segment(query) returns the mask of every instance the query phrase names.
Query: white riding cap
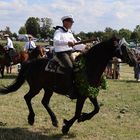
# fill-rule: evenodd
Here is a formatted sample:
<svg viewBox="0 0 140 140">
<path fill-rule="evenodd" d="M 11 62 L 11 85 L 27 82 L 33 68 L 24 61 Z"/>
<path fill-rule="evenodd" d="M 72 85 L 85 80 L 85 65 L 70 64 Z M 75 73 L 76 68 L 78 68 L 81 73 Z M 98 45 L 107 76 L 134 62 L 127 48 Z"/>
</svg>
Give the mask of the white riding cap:
<svg viewBox="0 0 140 140">
<path fill-rule="evenodd" d="M 67 20 L 72 20 L 70 21 L 74 22 L 73 17 L 72 15 L 66 15 L 68 16 L 63 16 L 61 19 L 62 21 Z"/>
<path fill-rule="evenodd" d="M 32 35 L 28 35 L 28 38 L 33 38 L 33 36 Z"/>
<path fill-rule="evenodd" d="M 7 34 L 5 34 L 4 37 L 9 37 L 9 35 Z"/>
</svg>

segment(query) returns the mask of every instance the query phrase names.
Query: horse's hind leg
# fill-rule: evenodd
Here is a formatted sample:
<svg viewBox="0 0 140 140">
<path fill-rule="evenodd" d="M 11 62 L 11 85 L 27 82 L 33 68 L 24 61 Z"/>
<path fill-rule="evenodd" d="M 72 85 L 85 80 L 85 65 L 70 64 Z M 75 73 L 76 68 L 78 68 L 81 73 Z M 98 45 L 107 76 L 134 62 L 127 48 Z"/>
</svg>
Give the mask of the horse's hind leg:
<svg viewBox="0 0 140 140">
<path fill-rule="evenodd" d="M 93 98 L 91 97 L 89 98 L 90 100 L 94 106 L 94 110 L 92 112 L 88 113 L 82 113 L 82 114 L 78 120 L 78 122 L 82 122 L 88 120 L 90 120 L 93 116 L 99 112 L 100 108 L 98 103 L 97 98 Z"/>
<path fill-rule="evenodd" d="M 68 121 L 66 120 L 64 120 L 64 124 L 62 128 L 62 132 L 63 134 L 67 134 L 70 128 L 76 120 L 80 117 L 83 106 L 86 99 L 86 97 L 80 97 L 82 98 L 78 98 L 76 104 L 76 109 L 74 117 Z"/>
<path fill-rule="evenodd" d="M 24 97 L 25 100 L 29 110 L 28 121 L 29 124 L 32 125 L 34 124 L 34 119 L 35 115 L 34 111 L 32 107 L 31 100 L 33 97 L 39 93 L 40 89 L 30 89 L 29 91 Z"/>
<path fill-rule="evenodd" d="M 42 103 L 44 107 L 45 107 L 49 114 L 50 115 L 53 126 L 58 127 L 58 122 L 56 116 L 52 110 L 51 109 L 49 105 L 50 99 L 53 93 L 52 91 L 44 89 L 45 91 L 44 98 L 43 96 Z"/>
</svg>

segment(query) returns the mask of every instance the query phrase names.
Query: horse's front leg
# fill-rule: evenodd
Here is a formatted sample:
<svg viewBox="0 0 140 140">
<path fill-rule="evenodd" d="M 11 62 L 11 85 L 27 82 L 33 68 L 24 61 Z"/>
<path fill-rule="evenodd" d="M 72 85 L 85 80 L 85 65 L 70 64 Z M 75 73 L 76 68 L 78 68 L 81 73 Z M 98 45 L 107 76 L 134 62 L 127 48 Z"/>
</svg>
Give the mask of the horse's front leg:
<svg viewBox="0 0 140 140">
<path fill-rule="evenodd" d="M 1 66 L 1 75 L 3 79 L 4 77 L 4 70 L 5 66 Z"/>
<path fill-rule="evenodd" d="M 93 98 L 91 97 L 89 98 L 90 100 L 94 106 L 94 110 L 92 112 L 88 113 L 82 113 L 82 114 L 78 120 L 78 122 L 82 122 L 88 120 L 90 120 L 93 116 L 99 112 L 100 108 L 98 103 L 97 98 Z"/>
<path fill-rule="evenodd" d="M 76 109 L 74 117 L 68 121 L 69 120 L 64 119 L 64 124 L 62 128 L 62 132 L 63 134 L 67 134 L 70 128 L 76 120 L 80 117 L 83 106 L 86 99 L 86 97 L 81 97 L 77 99 L 76 105 Z"/>
</svg>

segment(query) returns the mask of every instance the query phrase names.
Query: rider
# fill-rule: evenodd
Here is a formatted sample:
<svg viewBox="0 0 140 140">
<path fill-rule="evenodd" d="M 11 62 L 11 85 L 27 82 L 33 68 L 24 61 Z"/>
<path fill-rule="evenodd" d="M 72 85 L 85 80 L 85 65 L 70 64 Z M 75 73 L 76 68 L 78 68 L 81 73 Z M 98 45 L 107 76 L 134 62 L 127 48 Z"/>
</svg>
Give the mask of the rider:
<svg viewBox="0 0 140 140">
<path fill-rule="evenodd" d="M 73 47 L 75 44 L 77 42 L 72 33 L 71 28 L 74 22 L 73 17 L 72 15 L 67 15 L 69 16 L 64 16 L 61 18 L 63 26 L 56 26 L 56 30 L 54 34 L 53 42 L 54 46 L 54 50 L 57 57 L 61 62 L 64 66 L 67 73 L 66 75 L 66 79 L 68 79 L 65 81 L 68 81 L 67 85 L 71 95 L 71 92 L 73 92 L 73 67 L 72 58 L 71 54 L 72 54 Z"/>
<path fill-rule="evenodd" d="M 33 38 L 32 35 L 28 35 L 28 43 L 27 41 L 24 47 L 24 51 L 26 51 L 30 53 L 32 50 L 36 48 L 36 46 L 33 40 L 31 39 Z"/>
<path fill-rule="evenodd" d="M 4 46 L 5 50 L 6 50 L 8 59 L 10 60 L 10 64 L 14 63 L 12 61 L 12 54 L 15 49 L 13 45 L 13 43 L 11 39 L 10 39 L 8 34 L 6 34 L 5 33 L 4 38 L 6 38 L 7 42 L 6 46 Z"/>
</svg>

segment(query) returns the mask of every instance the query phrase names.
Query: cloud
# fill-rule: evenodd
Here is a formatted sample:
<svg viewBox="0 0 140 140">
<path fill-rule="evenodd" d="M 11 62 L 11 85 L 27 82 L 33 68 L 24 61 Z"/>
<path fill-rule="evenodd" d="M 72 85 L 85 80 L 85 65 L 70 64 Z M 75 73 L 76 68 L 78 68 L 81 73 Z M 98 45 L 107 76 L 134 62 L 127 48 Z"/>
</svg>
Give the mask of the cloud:
<svg viewBox="0 0 140 140">
<path fill-rule="evenodd" d="M 88 32 L 98 30 L 104 30 L 106 26 L 107 27 L 111 27 L 117 29 L 119 29 L 123 27 L 131 29 L 135 28 L 136 25 L 140 24 L 140 15 L 138 14 L 140 9 L 140 1 L 138 0 L 132 1 L 134 0 L 122 0 L 124 1 L 118 0 L 87 0 L 58 0 L 39 0 L 35 1 L 31 0 L 7 0 L 3 1 L 0 0 L 0 18 L 1 20 L 0 25 L 0 29 L 4 29 L 6 25 L 10 27 L 12 31 L 18 31 L 20 27 L 24 24 L 28 17 L 34 16 L 35 17 L 48 17 L 52 19 L 55 26 L 56 25 L 61 24 L 61 22 L 60 18 L 65 15 L 69 14 L 73 14 L 75 22 L 73 29 L 77 32 L 83 31 Z"/>
</svg>

